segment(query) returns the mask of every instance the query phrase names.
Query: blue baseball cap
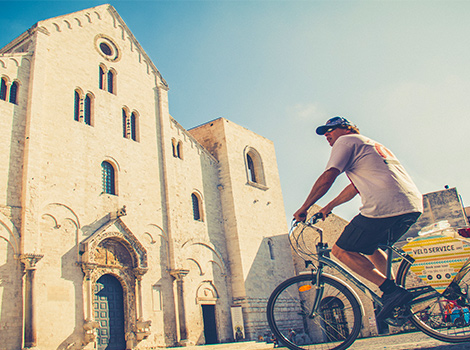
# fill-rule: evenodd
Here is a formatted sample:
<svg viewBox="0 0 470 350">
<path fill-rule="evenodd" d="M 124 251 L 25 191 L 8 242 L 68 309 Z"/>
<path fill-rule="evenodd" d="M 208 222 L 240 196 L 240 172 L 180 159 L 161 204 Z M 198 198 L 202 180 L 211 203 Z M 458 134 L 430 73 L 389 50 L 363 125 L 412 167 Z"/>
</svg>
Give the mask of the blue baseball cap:
<svg viewBox="0 0 470 350">
<path fill-rule="evenodd" d="M 335 116 L 327 121 L 325 125 L 320 126 L 316 129 L 316 133 L 319 135 L 324 135 L 330 129 L 334 129 L 340 127 L 344 127 L 351 126 L 355 127 L 357 126 L 345 118 L 339 116 Z"/>
</svg>

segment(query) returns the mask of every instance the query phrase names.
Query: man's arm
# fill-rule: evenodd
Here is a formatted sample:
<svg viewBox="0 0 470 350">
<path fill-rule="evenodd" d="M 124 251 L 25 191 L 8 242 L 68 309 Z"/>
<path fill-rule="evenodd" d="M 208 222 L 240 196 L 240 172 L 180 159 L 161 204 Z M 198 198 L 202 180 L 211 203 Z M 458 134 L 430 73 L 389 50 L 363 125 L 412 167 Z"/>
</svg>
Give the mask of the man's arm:
<svg viewBox="0 0 470 350">
<path fill-rule="evenodd" d="M 344 188 L 342 192 L 335 198 L 319 211 L 323 214 L 323 221 L 333 209 L 334 208 L 344 203 L 349 201 L 355 197 L 358 193 L 358 192 L 354 185 L 353 184 L 349 184 L 348 186 Z"/>
<path fill-rule="evenodd" d="M 294 215 L 295 220 L 300 221 L 304 221 L 306 217 L 308 209 L 317 201 L 326 194 L 331 187 L 337 177 L 340 173 L 339 169 L 334 168 L 330 168 L 321 174 L 319 178 L 317 179 L 304 203 L 300 208 Z"/>
</svg>

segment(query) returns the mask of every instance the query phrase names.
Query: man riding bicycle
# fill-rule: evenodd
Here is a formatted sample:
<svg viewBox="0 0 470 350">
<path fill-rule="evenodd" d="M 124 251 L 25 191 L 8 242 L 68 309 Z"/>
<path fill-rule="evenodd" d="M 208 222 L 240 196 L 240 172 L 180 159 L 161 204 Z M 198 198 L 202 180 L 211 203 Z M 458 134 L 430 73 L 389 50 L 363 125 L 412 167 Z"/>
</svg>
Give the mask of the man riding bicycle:
<svg viewBox="0 0 470 350">
<path fill-rule="evenodd" d="M 344 172 L 351 182 L 340 194 L 320 210 L 325 220 L 333 208 L 350 200 L 359 194 L 362 202 L 360 213 L 350 221 L 332 248 L 333 255 L 356 273 L 377 285 L 383 293 L 383 308 L 377 316 L 378 319 L 386 318 L 395 307 L 403 305 L 410 301 L 412 297 L 411 293 L 396 285 L 394 281 L 386 278 L 387 259 L 385 253 L 377 246 L 387 243 L 389 230 L 392 240 L 389 244 L 395 243 L 421 215 L 423 208 L 421 194 L 401 164 L 391 151 L 380 144 L 360 134 L 358 128 L 346 118 L 337 116 L 327 121 L 325 125 L 319 126 L 316 130 L 317 135 L 324 135 L 332 148 L 331 154 L 325 170 L 316 181 L 304 203 L 294 215 L 296 221 L 305 221 L 308 209 L 328 192 L 337 177 Z"/>
</svg>

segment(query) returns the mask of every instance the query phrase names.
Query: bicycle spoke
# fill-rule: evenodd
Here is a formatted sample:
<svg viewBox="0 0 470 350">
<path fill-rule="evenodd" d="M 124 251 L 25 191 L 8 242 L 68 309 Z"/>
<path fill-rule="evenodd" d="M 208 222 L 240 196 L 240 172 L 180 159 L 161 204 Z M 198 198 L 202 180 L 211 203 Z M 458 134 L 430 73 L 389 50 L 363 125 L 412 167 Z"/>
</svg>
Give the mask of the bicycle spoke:
<svg viewBox="0 0 470 350">
<path fill-rule="evenodd" d="M 427 283 L 412 272 L 409 265 L 403 268 L 403 273 L 399 278 L 404 287 L 408 289 L 414 293 L 415 297 L 410 304 L 412 315 L 411 320 L 416 327 L 425 333 L 439 340 L 450 342 L 465 342 L 470 341 L 470 301 L 467 293 L 469 289 L 470 273 L 463 274 L 457 283 L 451 284 L 442 294 L 431 287 Z"/>
<path fill-rule="evenodd" d="M 312 277 L 307 275 L 292 278 L 280 285 L 274 292 L 268 304 L 268 320 L 278 339 L 290 349 L 297 350 L 301 349 L 312 350 L 323 349 L 327 350 L 347 348 L 357 336 L 360 330 L 361 318 L 360 306 L 355 298 L 347 288 L 342 284 L 325 276 L 321 276 L 324 282 L 317 310 L 312 310 L 316 298 L 319 291 L 312 283 Z"/>
</svg>

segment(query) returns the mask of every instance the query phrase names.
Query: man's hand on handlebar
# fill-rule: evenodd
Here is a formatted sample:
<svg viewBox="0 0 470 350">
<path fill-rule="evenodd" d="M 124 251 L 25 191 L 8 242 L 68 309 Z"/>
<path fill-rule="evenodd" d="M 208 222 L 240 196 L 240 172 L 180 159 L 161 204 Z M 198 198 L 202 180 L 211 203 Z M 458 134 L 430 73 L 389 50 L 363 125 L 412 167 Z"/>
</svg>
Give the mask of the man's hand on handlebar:
<svg viewBox="0 0 470 350">
<path fill-rule="evenodd" d="M 331 213 L 331 209 L 327 208 L 329 207 L 325 207 L 321 209 L 320 208 L 319 212 L 317 212 L 322 214 L 322 217 L 321 217 L 324 222 L 325 220 Z"/>
<path fill-rule="evenodd" d="M 317 221 L 320 219 L 325 220 L 331 213 L 331 209 L 327 206 L 319 210 L 317 214 L 314 215 L 318 217 L 314 220 Z M 295 213 L 294 214 L 294 220 L 297 222 L 304 222 L 307 218 L 307 210 L 301 208 Z"/>
<path fill-rule="evenodd" d="M 293 215 L 295 220 L 298 222 L 302 222 L 306 220 L 307 216 L 307 210 L 301 208 Z"/>
</svg>

